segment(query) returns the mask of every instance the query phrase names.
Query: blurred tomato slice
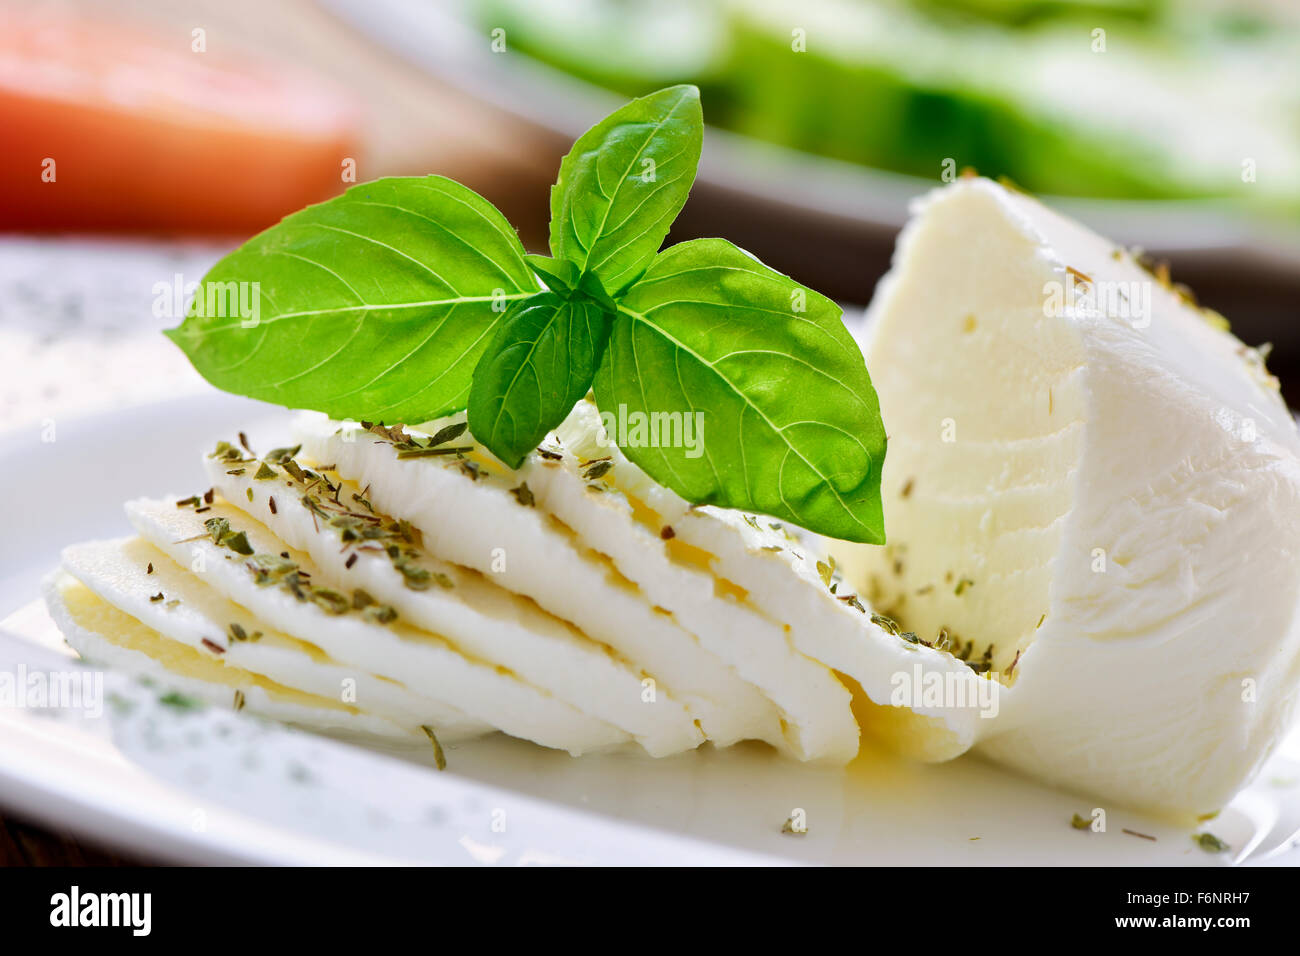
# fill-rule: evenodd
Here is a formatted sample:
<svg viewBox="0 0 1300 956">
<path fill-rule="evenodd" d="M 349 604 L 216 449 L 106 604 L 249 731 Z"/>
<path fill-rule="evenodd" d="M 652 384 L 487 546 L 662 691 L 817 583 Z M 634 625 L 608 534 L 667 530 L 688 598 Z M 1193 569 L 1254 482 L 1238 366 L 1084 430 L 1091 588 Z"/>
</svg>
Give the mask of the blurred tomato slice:
<svg viewBox="0 0 1300 956">
<path fill-rule="evenodd" d="M 341 191 L 343 163 L 357 156 L 361 110 L 348 94 L 302 71 L 220 50 L 192 51 L 192 36 L 180 30 L 174 35 L 43 12 L 21 13 L 10 10 L 0 16 L 0 229 L 154 231 L 242 235 L 262 229 L 288 213 Z"/>
</svg>

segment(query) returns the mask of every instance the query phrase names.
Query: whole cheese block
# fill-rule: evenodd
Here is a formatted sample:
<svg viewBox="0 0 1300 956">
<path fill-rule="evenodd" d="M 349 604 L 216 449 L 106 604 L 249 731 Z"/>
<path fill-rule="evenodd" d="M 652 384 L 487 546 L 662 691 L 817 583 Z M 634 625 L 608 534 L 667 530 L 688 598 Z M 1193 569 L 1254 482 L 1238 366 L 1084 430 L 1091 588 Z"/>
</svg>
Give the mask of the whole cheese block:
<svg viewBox="0 0 1300 956">
<path fill-rule="evenodd" d="M 847 572 L 883 611 L 925 640 L 972 646 L 1006 688 L 997 719 L 979 726 L 979 751 L 1041 779 L 1135 805 L 1182 814 L 1216 811 L 1251 777 L 1290 721 L 1300 682 L 1300 437 L 1259 353 L 1232 337 L 1222 319 L 1123 250 L 1029 198 L 980 178 L 942 188 L 918 204 L 870 310 L 864 346 L 891 440 L 883 485 L 888 547 L 839 549 Z"/>
</svg>

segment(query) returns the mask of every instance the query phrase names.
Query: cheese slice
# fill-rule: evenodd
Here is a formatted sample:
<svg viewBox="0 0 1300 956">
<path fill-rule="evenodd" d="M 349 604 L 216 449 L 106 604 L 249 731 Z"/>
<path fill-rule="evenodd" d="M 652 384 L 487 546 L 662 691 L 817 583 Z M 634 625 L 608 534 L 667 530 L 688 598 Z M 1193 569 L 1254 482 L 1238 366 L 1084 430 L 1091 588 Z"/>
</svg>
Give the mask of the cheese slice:
<svg viewBox="0 0 1300 956">
<path fill-rule="evenodd" d="M 433 728 L 440 742 L 454 742 L 491 732 L 495 729 L 445 704 L 421 696 L 399 683 L 340 664 L 314 645 L 272 629 L 207 585 L 200 574 L 191 573 L 142 538 L 130 538 L 86 543 L 64 549 L 62 567 L 104 601 L 168 639 L 186 645 L 205 658 L 316 696 L 346 702 L 417 733 L 423 725 Z"/>
<path fill-rule="evenodd" d="M 438 635 L 397 619 L 381 626 L 366 613 L 341 602 L 335 614 L 328 602 L 301 599 L 292 588 L 258 576 L 255 560 L 216 543 L 204 524 L 212 519 L 226 520 L 231 531 L 243 533 L 255 555 L 286 555 L 315 587 L 324 587 L 346 598 L 352 594 L 346 583 L 332 578 L 304 553 L 287 547 L 266 528 L 214 496 L 210 510 L 200 514 L 171 502 L 141 499 L 127 503 L 127 516 L 141 536 L 197 575 L 222 596 L 247 609 L 260 622 L 318 648 L 335 661 L 404 685 L 506 733 L 575 754 L 609 748 L 629 741 L 628 735 L 529 684 L 507 669 L 467 656 Z"/>
<path fill-rule="evenodd" d="M 944 630 L 989 651 L 993 670 L 1008 686 L 998 719 L 978 726 L 980 752 L 1039 778 L 1125 803 L 1181 814 L 1214 812 L 1248 781 L 1290 722 L 1300 683 L 1300 437 L 1259 355 L 1126 252 L 1022 195 L 977 178 L 939 190 L 919 204 L 872 305 L 865 352 L 891 438 L 883 489 L 889 547 L 839 549 L 849 577 L 886 611 L 927 640 Z"/>
<path fill-rule="evenodd" d="M 305 553 L 335 581 L 348 584 L 395 608 L 401 619 L 440 634 L 469 655 L 504 667 L 582 711 L 629 732 L 652 756 L 664 756 L 699 746 L 704 737 L 684 706 L 664 690 L 648 697 L 640 668 L 529 601 L 502 588 L 480 574 L 437 560 L 417 543 L 402 541 L 400 565 L 384 551 L 395 537 L 384 532 L 398 520 L 375 509 L 356 483 L 280 465 L 233 469 L 215 457 L 204 458 L 212 485 L 227 501 L 266 526 L 284 543 Z M 407 573 L 419 577 L 420 588 L 411 588 Z M 308 496 L 317 505 L 314 511 L 302 505 Z"/>
<path fill-rule="evenodd" d="M 105 666 L 153 681 L 166 688 L 213 705 L 240 710 L 318 731 L 347 736 L 412 739 L 411 731 L 330 698 L 317 696 L 277 683 L 261 675 L 228 666 L 185 645 L 169 639 L 105 601 L 71 575 L 58 569 L 46 579 L 43 588 L 46 605 L 69 645 L 90 664 Z"/>
<path fill-rule="evenodd" d="M 850 693 L 826 665 L 800 652 L 791 639 L 792 627 L 783 618 L 764 615 L 745 588 L 712 570 L 713 554 L 678 537 L 674 527 L 657 519 L 641 501 L 623 492 L 613 478 L 618 467 L 626 462 L 611 443 L 590 441 L 602 428 L 594 406 L 584 400 L 575 409 L 554 441 L 544 444 L 545 454 L 531 453 L 517 476 L 530 487 L 538 505 L 571 529 L 586 546 L 608 557 L 621 574 L 635 583 L 650 602 L 671 612 L 679 623 L 697 637 L 701 645 L 765 693 L 800 735 L 800 747 L 830 760 L 849 761 L 858 751 L 858 729 L 852 714 Z M 777 604 L 789 581 L 777 582 Z"/>
<path fill-rule="evenodd" d="M 855 713 L 864 731 L 913 758 L 929 761 L 946 760 L 971 748 L 982 721 L 996 717 L 999 687 L 952 655 L 899 637 L 843 579 L 815 536 L 797 536 L 774 519 L 720 507 L 693 507 L 669 489 L 653 481 L 606 437 L 594 404 L 583 401 L 556 431 L 555 446 L 570 453 L 559 460 L 531 455 L 527 478 L 541 489 L 546 504 L 581 531 L 594 546 L 615 556 L 621 569 L 666 608 L 726 641 L 729 628 L 745 642 L 757 631 L 786 643 L 787 663 L 764 687 L 781 686 L 796 676 L 829 707 L 848 709 L 848 692 L 830 676 L 832 671 L 848 686 L 859 691 Z M 918 687 L 943 685 L 964 703 L 959 708 L 930 700 L 934 695 L 910 694 L 905 706 L 898 704 L 899 674 Z M 598 479 L 581 484 L 571 460 L 607 462 Z M 604 507 L 582 509 L 583 491 L 595 486 L 606 493 L 591 496 Z"/>
<path fill-rule="evenodd" d="M 529 503 L 518 476 L 478 452 L 467 466 L 451 456 L 399 460 L 391 442 L 306 414 L 297 423 L 296 434 L 309 458 L 333 465 L 337 472 L 365 488 L 375 506 L 418 527 L 428 550 L 442 559 L 470 568 L 568 621 L 637 664 L 663 689 L 687 705 L 708 739 L 721 745 L 744 739 L 762 739 L 802 759 L 821 758 L 844 749 L 817 726 L 815 714 L 783 716 L 761 692 L 708 650 L 666 610 L 657 607 L 605 557 L 587 546 L 568 527 Z"/>
</svg>

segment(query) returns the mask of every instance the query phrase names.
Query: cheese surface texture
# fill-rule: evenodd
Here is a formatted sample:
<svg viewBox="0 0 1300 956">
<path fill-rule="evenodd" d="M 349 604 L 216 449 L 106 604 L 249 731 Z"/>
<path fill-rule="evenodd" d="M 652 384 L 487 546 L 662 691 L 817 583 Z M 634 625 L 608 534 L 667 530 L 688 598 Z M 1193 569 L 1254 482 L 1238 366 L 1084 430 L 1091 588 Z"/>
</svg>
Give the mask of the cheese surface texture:
<svg viewBox="0 0 1300 956">
<path fill-rule="evenodd" d="M 921 200 L 869 311 L 865 349 L 891 438 L 883 488 L 888 548 L 839 547 L 849 575 L 883 609 L 928 640 L 942 630 L 986 650 L 1008 686 L 998 719 L 979 728 L 982 753 L 1034 776 L 1126 803 L 1174 812 L 1216 811 L 1251 776 L 1290 721 L 1300 679 L 1300 441 L 1293 421 L 1259 358 L 1179 290 L 1141 267 L 1128 253 L 1030 199 L 985 180 L 968 180 Z"/>
</svg>

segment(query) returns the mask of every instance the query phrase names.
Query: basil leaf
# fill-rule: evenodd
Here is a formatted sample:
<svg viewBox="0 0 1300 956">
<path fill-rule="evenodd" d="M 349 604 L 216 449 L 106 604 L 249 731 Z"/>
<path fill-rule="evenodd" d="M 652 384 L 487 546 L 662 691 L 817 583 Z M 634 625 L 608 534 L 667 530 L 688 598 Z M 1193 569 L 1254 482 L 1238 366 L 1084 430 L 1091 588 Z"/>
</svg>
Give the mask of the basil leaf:
<svg viewBox="0 0 1300 956">
<path fill-rule="evenodd" d="M 550 290 L 566 298 L 576 294 L 585 296 L 612 313 L 616 310 L 616 304 L 613 298 L 607 293 L 597 277 L 590 273 L 580 273 L 575 265 L 567 260 L 559 260 L 530 253 L 524 257 L 535 273 L 543 278 Z"/>
<path fill-rule="evenodd" d="M 577 291 L 598 304 L 612 314 L 616 311 L 617 305 L 615 299 L 606 292 L 601 282 L 593 273 L 583 273 L 579 280 Z"/>
<path fill-rule="evenodd" d="M 568 260 L 552 258 L 535 254 L 526 254 L 525 260 L 537 275 L 543 279 L 550 290 L 559 294 L 566 294 L 577 288 L 581 277 L 577 266 Z"/>
<path fill-rule="evenodd" d="M 475 438 L 510 467 L 517 468 L 550 430 L 559 424 L 588 392 L 608 340 L 611 316 L 605 309 L 580 294 L 568 299 L 551 292 L 542 292 L 513 307 L 475 371 L 468 406 L 468 421 Z"/>
<path fill-rule="evenodd" d="M 594 383 L 597 402 L 608 422 L 619 422 L 615 439 L 628 457 L 655 479 L 694 503 L 718 505 L 766 513 L 828 536 L 859 542 L 884 543 L 884 528 L 879 483 L 887 444 L 878 404 L 861 352 L 841 321 L 841 310 L 833 302 L 766 267 L 723 239 L 703 239 L 675 245 L 658 256 L 647 272 L 620 300 L 608 347 Z"/>
<path fill-rule="evenodd" d="M 535 293 L 539 285 L 524 261 L 524 250 L 509 223 L 490 203 L 466 187 L 440 176 L 383 179 L 350 188 L 345 194 L 287 217 L 217 263 L 200 284 L 189 314 L 179 327 L 166 332 L 210 383 L 228 391 L 293 407 L 320 410 L 334 417 L 416 423 L 464 408 L 473 368 L 511 303 Z"/>
<path fill-rule="evenodd" d="M 550 246 L 553 256 L 573 261 L 582 272 L 595 272 L 607 292 L 616 296 L 645 270 L 664 241 L 670 227 L 685 202 L 695 176 L 702 146 L 703 124 L 698 88 L 681 84 L 633 101 L 585 132 L 562 161 L 559 176 L 551 194 Z"/>
</svg>

